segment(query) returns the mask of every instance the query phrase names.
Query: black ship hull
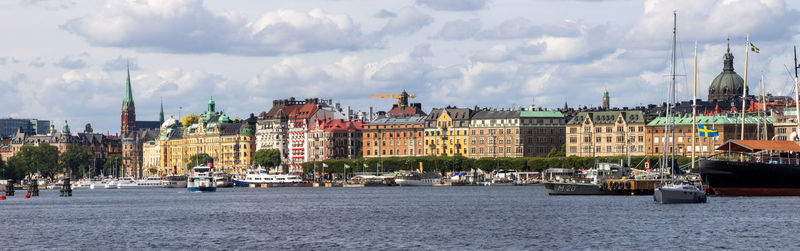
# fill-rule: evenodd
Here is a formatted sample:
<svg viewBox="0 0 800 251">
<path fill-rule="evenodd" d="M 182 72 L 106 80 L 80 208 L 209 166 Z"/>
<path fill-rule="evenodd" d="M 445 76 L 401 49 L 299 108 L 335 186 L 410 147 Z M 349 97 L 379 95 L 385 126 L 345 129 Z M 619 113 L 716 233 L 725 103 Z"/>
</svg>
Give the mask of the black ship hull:
<svg viewBox="0 0 800 251">
<path fill-rule="evenodd" d="M 630 195 L 630 192 L 626 191 L 617 191 L 605 190 L 601 189 L 601 186 L 593 184 L 572 183 L 550 182 L 545 182 L 544 185 L 549 195 Z"/>
<path fill-rule="evenodd" d="M 710 188 L 716 195 L 727 196 L 800 196 L 800 165 L 792 164 L 773 164 L 750 162 L 740 162 L 716 160 L 700 160 L 699 163 L 700 174 L 704 184 Z"/>
</svg>

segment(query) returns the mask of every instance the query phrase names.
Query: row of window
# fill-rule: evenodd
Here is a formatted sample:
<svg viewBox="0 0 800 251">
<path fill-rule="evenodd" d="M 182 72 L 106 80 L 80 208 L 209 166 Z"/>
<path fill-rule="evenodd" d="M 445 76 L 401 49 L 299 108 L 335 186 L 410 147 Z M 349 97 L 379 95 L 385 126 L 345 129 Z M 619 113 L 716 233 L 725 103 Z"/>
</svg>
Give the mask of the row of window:
<svg viewBox="0 0 800 251">
<path fill-rule="evenodd" d="M 396 152 L 392 149 L 388 149 L 390 150 L 383 149 L 382 151 L 382 155 L 413 155 L 414 153 L 414 149 L 402 149 L 402 153 L 400 149 L 399 148 Z M 366 154 L 367 156 L 378 155 L 380 151 L 376 150 L 366 150 Z M 417 155 L 422 155 L 422 149 L 416 149 Z"/>
</svg>

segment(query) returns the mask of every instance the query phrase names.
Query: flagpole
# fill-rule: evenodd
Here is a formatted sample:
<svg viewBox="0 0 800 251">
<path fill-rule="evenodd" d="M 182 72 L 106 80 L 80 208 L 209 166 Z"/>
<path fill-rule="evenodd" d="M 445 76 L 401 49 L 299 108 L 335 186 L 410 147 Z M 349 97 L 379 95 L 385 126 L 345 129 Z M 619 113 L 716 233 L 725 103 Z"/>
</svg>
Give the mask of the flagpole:
<svg viewBox="0 0 800 251">
<path fill-rule="evenodd" d="M 795 138 L 790 140 L 796 140 L 794 139 L 796 138 L 800 139 L 800 94 L 798 94 L 800 86 L 798 79 L 798 66 L 800 66 L 797 62 L 796 45 L 794 48 L 794 64 L 795 76 L 794 81 L 795 89 L 796 119 L 796 123 L 795 123 L 797 127 L 795 132 Z"/>
<path fill-rule="evenodd" d="M 696 98 L 697 68 L 697 41 L 695 41 L 694 56 L 694 75 L 692 109 L 692 133 L 691 137 L 692 145 L 692 155 L 691 168 L 694 169 L 695 167 L 695 162 L 696 140 L 696 136 L 695 138 L 697 128 L 696 119 L 696 104 L 697 96 Z"/>
<path fill-rule="evenodd" d="M 745 120 L 745 104 L 747 89 L 748 69 L 749 49 L 750 51 L 749 45 L 750 47 L 749 38 L 749 33 L 746 38 L 746 44 L 745 49 L 746 53 L 745 64 L 744 89 L 743 87 L 742 97 L 741 120 L 742 120 L 741 125 L 741 135 L 740 140 L 744 140 Z"/>
</svg>

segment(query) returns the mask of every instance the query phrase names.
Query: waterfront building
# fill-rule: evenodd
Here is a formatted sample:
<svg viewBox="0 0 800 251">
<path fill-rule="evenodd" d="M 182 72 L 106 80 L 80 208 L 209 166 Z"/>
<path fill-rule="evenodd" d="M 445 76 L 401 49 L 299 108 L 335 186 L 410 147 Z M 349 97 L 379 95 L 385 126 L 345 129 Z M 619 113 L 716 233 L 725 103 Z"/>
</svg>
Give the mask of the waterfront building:
<svg viewBox="0 0 800 251">
<path fill-rule="evenodd" d="M 161 106 L 160 117 L 160 121 L 136 121 L 135 105 L 132 92 L 129 68 L 126 77 L 125 91 L 122 103 L 121 114 L 121 128 L 120 133 L 122 152 L 123 176 L 131 176 L 142 177 L 143 150 L 142 150 L 144 142 L 150 141 L 155 139 L 159 132 L 159 127 L 163 121 L 163 103 Z"/>
<path fill-rule="evenodd" d="M 552 149 L 559 149 L 565 145 L 565 128 L 566 122 L 563 114 L 557 110 L 553 110 L 531 107 L 528 109 L 520 109 L 520 117 L 521 137 L 523 148 L 523 155 L 527 157 L 546 157 Z"/>
<path fill-rule="evenodd" d="M 781 111 L 773 114 L 775 121 L 773 125 L 774 131 L 774 137 L 767 139 L 782 140 L 784 141 L 789 140 L 797 140 L 797 123 L 796 119 L 797 111 L 795 107 L 787 107 Z"/>
<path fill-rule="evenodd" d="M 304 101 L 291 99 L 277 100 L 273 100 L 273 107 L 267 112 L 263 112 L 259 115 L 255 132 L 256 138 L 256 150 L 265 149 L 280 149 L 282 162 L 287 169 L 280 171 L 297 172 L 302 172 L 302 163 L 308 161 L 309 155 L 307 151 L 308 147 L 308 132 L 310 125 L 322 120 L 326 120 L 333 119 L 334 111 L 327 109 L 320 109 L 321 105 L 321 100 L 317 98 L 304 99 Z"/>
<path fill-rule="evenodd" d="M 28 135 L 43 135 L 48 133 L 51 122 L 48 120 L 30 119 L 12 118 L 0 118 L 0 138 L 7 138 L 14 137 L 17 133 L 21 127 L 24 133 Z"/>
<path fill-rule="evenodd" d="M 173 173 L 159 173 L 164 169 L 161 166 L 161 150 L 160 141 L 156 140 L 152 140 L 143 143 L 142 148 L 143 161 L 142 165 L 144 170 L 143 176 L 147 176 L 169 174 Z"/>
<path fill-rule="evenodd" d="M 655 118 L 647 124 L 646 143 L 646 150 L 648 155 L 662 155 L 666 149 L 667 154 L 672 154 L 684 156 L 691 156 L 692 148 L 692 141 L 696 141 L 694 151 L 698 157 L 713 154 L 716 147 L 725 142 L 731 139 L 741 139 L 741 114 L 732 114 L 712 115 L 708 116 L 700 115 L 695 118 L 697 124 L 701 124 L 709 128 L 718 130 L 718 137 L 700 137 L 698 132 L 693 139 L 691 136 L 693 125 L 691 115 L 683 115 L 672 118 L 675 120 L 674 131 L 674 138 L 672 132 L 668 132 L 665 137 L 665 130 L 664 125 L 666 121 L 666 117 L 659 117 Z M 759 132 L 763 126 L 765 118 L 760 118 L 754 115 L 747 115 L 745 118 L 745 129 L 744 140 L 754 140 L 759 139 Z M 774 118 L 766 116 L 768 138 L 773 138 L 773 128 Z M 667 140 L 667 149 L 664 148 L 664 141 Z M 673 142 L 675 146 L 673 149 Z"/>
<path fill-rule="evenodd" d="M 469 147 L 468 140 L 469 127 L 471 118 L 475 114 L 474 110 L 466 108 L 449 107 L 433 109 L 426 118 L 425 122 L 424 137 L 425 154 L 433 156 L 467 156 Z"/>
<path fill-rule="evenodd" d="M 592 156 L 617 156 L 626 155 L 628 150 L 633 155 L 645 155 L 645 127 L 646 123 L 645 112 L 638 110 L 612 110 L 610 111 L 590 111 L 580 112 L 567 123 L 566 128 L 566 156 L 594 157 Z"/>
<path fill-rule="evenodd" d="M 424 153 L 425 146 L 423 145 L 424 141 L 425 120 L 428 116 L 415 114 L 408 116 L 389 116 L 377 119 L 370 123 L 364 125 L 363 142 L 363 154 L 364 158 L 389 157 L 422 156 Z"/>
<path fill-rule="evenodd" d="M 362 140 L 362 135 L 364 123 L 360 121 L 348 121 L 341 119 L 335 120 L 322 120 L 312 125 L 308 133 L 309 157 L 309 161 L 321 161 L 327 159 L 357 158 L 361 156 Z"/>
<path fill-rule="evenodd" d="M 521 138 L 520 125 L 520 110 L 503 109 L 497 110 L 482 109 L 476 112 L 470 121 L 469 140 L 469 157 L 475 158 L 486 157 L 520 157 L 524 156 L 523 148 L 524 148 Z"/>
<path fill-rule="evenodd" d="M 11 145 L 0 145 L 0 159 L 5 163 L 7 163 L 8 159 L 9 158 L 14 155 L 14 153 L 11 148 Z"/>
<path fill-rule="evenodd" d="M 149 157 L 148 163 L 158 162 L 158 173 L 162 175 L 167 174 L 185 174 L 189 169 L 188 165 L 191 161 L 192 156 L 202 153 L 208 154 L 214 163 L 214 170 L 232 173 L 240 173 L 252 167 L 253 156 L 255 152 L 255 139 L 253 127 L 248 121 L 255 121 L 254 117 L 247 120 L 231 119 L 224 113 L 215 111 L 215 103 L 212 98 L 208 104 L 208 108 L 205 113 L 198 115 L 188 115 L 183 119 L 184 123 L 171 119 L 164 122 L 161 127 L 161 133 L 153 143 L 148 145 Z M 155 149 L 158 149 L 159 158 L 153 157 Z"/>
<path fill-rule="evenodd" d="M 93 156 L 92 167 L 96 169 L 102 167 L 110 154 L 108 150 L 113 143 L 107 136 L 101 134 L 88 131 L 81 133 L 71 133 L 67 121 L 65 121 L 61 131 L 56 131 L 54 124 L 50 124 L 50 132 L 46 134 L 28 135 L 20 128 L 17 133 L 12 139 L 9 149 L 11 153 L 9 157 L 15 155 L 21 150 L 23 146 L 28 145 L 37 146 L 41 144 L 46 143 L 56 147 L 60 153 L 66 152 L 69 145 L 81 145 L 86 146 Z"/>
</svg>

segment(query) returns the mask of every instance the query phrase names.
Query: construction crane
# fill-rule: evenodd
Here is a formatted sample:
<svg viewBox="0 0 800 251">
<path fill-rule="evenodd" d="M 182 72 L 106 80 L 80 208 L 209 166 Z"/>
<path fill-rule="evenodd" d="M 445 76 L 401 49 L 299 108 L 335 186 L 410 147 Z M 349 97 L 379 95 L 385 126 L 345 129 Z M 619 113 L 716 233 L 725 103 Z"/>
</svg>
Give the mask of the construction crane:
<svg viewBox="0 0 800 251">
<path fill-rule="evenodd" d="M 408 99 L 411 98 L 416 98 L 416 96 L 414 95 L 408 94 L 404 89 L 402 93 L 392 94 L 374 94 L 369 97 L 374 98 L 388 98 L 397 99 L 397 105 L 400 107 L 407 107 L 408 105 Z"/>
</svg>

